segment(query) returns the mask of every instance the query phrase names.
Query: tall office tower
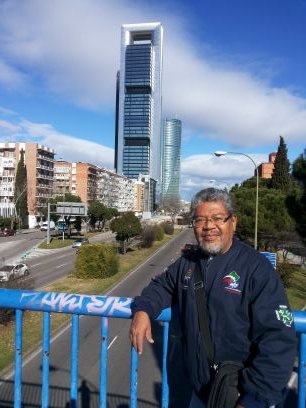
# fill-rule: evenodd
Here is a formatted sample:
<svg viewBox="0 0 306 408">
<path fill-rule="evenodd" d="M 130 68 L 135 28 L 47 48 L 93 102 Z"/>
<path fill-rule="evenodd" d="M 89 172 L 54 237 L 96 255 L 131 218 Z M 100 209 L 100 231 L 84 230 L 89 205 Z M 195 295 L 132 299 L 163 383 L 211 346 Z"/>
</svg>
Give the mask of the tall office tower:
<svg viewBox="0 0 306 408">
<path fill-rule="evenodd" d="M 118 133 L 119 113 L 119 99 L 120 79 L 120 71 L 117 71 L 116 78 L 116 94 L 115 121 L 115 144 L 114 163 L 114 168 L 116 173 L 117 173 L 118 163 L 117 165 L 118 145 Z"/>
<path fill-rule="evenodd" d="M 161 204 L 166 206 L 179 200 L 180 192 L 180 165 L 181 143 L 182 122 L 177 119 L 165 119 L 164 123 L 163 136 L 162 163 L 162 172 L 161 195 Z"/>
<path fill-rule="evenodd" d="M 163 30 L 160 23 L 145 23 L 138 24 L 123 25 L 121 33 L 121 50 L 120 73 L 119 100 L 118 131 L 118 139 L 116 143 L 116 158 L 115 163 L 116 171 L 131 179 L 137 179 L 139 174 L 151 176 L 152 183 L 160 180 L 160 144 L 161 122 L 161 86 L 162 64 L 162 48 Z"/>
</svg>

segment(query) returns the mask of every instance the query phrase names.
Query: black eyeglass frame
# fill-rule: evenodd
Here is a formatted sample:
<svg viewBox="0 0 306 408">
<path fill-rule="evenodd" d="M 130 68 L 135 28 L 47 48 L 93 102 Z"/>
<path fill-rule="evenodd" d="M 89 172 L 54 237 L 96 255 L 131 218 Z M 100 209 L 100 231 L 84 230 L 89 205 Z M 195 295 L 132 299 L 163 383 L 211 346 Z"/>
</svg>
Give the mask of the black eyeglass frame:
<svg viewBox="0 0 306 408">
<path fill-rule="evenodd" d="M 208 223 L 209 222 L 214 223 L 212 224 L 221 226 L 225 224 L 233 215 L 231 212 L 227 217 L 221 219 L 221 216 L 220 218 L 220 222 L 222 219 L 222 223 L 221 224 L 217 223 L 212 219 L 214 218 L 207 218 L 203 221 L 205 222 L 201 222 L 200 225 L 196 226 L 196 220 L 194 219 L 193 218 L 192 223 L 193 227 L 197 228 L 202 227 Z"/>
</svg>

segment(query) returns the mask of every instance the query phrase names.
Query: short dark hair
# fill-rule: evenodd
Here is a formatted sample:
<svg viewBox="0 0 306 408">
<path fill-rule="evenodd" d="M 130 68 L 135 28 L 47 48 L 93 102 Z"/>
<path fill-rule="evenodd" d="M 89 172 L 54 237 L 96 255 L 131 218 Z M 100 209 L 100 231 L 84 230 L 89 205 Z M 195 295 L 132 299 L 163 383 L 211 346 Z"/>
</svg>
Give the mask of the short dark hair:
<svg viewBox="0 0 306 408">
<path fill-rule="evenodd" d="M 228 191 L 224 189 L 217 189 L 212 187 L 208 188 L 202 190 L 195 194 L 191 201 L 190 215 L 192 219 L 194 217 L 195 209 L 200 203 L 207 202 L 222 201 L 225 207 L 230 214 L 235 214 L 235 210 L 233 201 Z"/>
</svg>

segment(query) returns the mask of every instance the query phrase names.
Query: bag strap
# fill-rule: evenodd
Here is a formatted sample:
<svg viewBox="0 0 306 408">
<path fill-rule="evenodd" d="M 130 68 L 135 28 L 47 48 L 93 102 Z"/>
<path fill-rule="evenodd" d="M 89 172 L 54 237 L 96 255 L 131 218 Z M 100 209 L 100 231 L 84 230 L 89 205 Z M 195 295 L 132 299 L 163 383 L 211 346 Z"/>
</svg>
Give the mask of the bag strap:
<svg viewBox="0 0 306 408">
<path fill-rule="evenodd" d="M 208 313 L 207 306 L 207 299 L 204 286 L 203 279 L 201 271 L 200 261 L 199 260 L 195 262 L 194 279 L 195 283 L 194 285 L 196 301 L 197 305 L 199 326 L 204 348 L 206 352 L 208 362 L 210 367 L 212 367 L 214 363 L 214 355 L 212 341 L 210 333 L 210 329 Z"/>
</svg>

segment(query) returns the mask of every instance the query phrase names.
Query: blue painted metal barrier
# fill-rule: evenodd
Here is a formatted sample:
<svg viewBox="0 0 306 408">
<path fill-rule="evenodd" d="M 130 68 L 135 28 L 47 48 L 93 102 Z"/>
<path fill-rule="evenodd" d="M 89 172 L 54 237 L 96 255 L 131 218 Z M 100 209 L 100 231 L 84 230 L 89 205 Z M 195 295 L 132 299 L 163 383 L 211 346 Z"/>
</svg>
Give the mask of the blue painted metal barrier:
<svg viewBox="0 0 306 408">
<path fill-rule="evenodd" d="M 78 353 L 79 315 L 101 316 L 102 320 L 101 333 L 100 358 L 100 408 L 107 408 L 107 376 L 108 318 L 131 318 L 131 298 L 118 297 L 45 292 L 12 290 L 8 289 L 0 289 L 0 308 L 16 309 L 15 334 L 15 368 L 14 391 L 14 408 L 21 408 L 22 404 L 21 398 L 22 382 L 22 330 L 23 310 L 43 312 L 42 357 L 42 394 L 41 407 L 47 408 L 49 403 L 49 364 L 50 342 L 50 313 L 61 313 L 72 314 L 72 329 L 70 399 L 73 407 L 78 407 Z M 306 312 L 296 311 L 294 315 L 295 329 L 300 338 L 298 395 L 298 408 L 305 408 L 306 392 Z M 169 330 L 169 322 L 171 318 L 171 310 L 166 308 L 156 320 L 164 322 L 163 333 L 162 385 L 162 393 L 161 408 L 167 408 L 169 403 L 169 394 L 166 365 Z M 130 388 L 130 408 L 137 408 L 138 358 L 137 352 L 131 347 Z"/>
</svg>

